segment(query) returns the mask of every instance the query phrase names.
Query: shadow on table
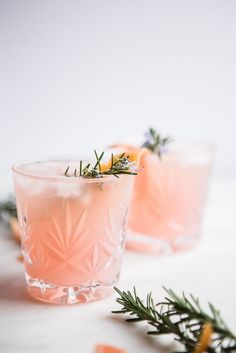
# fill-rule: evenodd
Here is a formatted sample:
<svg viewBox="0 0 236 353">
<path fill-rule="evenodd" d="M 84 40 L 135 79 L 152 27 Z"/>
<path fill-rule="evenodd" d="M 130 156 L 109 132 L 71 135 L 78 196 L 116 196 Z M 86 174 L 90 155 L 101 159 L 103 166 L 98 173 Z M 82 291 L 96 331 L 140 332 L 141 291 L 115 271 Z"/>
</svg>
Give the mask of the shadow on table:
<svg viewBox="0 0 236 353">
<path fill-rule="evenodd" d="M 25 283 L 24 278 L 23 276 L 19 274 L 20 275 L 14 275 L 0 279 L 0 301 L 5 300 L 15 302 L 33 303 L 33 301 L 28 295 L 26 291 L 26 287 Z"/>
<path fill-rule="evenodd" d="M 112 321 L 118 325 L 122 326 L 126 329 L 125 330 L 129 329 L 131 334 L 134 336 L 135 340 L 140 342 L 140 348 L 143 344 L 145 347 L 150 349 L 150 353 L 153 349 L 153 352 L 166 353 L 173 353 L 174 350 L 175 352 L 177 347 L 176 342 L 170 343 L 172 342 L 167 342 L 161 339 L 160 336 L 149 335 L 146 333 L 149 329 L 150 331 L 150 325 L 149 327 L 145 324 L 140 326 L 140 323 L 135 324 L 131 324 L 125 321 L 123 317 L 116 316 L 110 317 L 109 315 L 108 319 Z"/>
</svg>

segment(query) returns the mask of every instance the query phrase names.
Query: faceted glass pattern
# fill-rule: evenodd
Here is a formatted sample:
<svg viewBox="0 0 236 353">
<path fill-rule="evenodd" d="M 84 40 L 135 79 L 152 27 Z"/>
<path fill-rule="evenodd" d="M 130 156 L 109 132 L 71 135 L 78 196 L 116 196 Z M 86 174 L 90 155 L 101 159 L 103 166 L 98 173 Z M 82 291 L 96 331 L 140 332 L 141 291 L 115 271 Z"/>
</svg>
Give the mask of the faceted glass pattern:
<svg viewBox="0 0 236 353">
<path fill-rule="evenodd" d="M 122 255 L 125 241 L 127 210 L 129 202 L 133 176 L 121 175 L 119 179 L 111 176 L 96 180 L 88 180 L 76 177 L 42 177 L 41 171 L 45 172 L 43 162 L 13 167 L 18 216 L 20 224 L 22 239 L 22 247 L 28 292 L 34 297 L 44 301 L 56 303 L 74 303 L 95 300 L 109 295 L 113 286 L 118 280 L 120 272 Z M 59 162 L 51 162 L 51 168 L 55 170 Z M 50 168 L 50 163 L 46 164 L 45 169 Z M 66 163 L 61 162 L 65 167 Z"/>
</svg>

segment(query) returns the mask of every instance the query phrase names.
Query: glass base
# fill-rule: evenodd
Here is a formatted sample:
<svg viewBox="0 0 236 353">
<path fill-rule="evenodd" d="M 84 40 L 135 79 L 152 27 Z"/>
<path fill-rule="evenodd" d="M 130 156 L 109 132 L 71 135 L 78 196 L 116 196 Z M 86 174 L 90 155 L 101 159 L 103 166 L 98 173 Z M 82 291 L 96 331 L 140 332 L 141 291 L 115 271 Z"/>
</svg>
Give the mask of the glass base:
<svg viewBox="0 0 236 353">
<path fill-rule="evenodd" d="M 129 250 L 138 252 L 143 253 L 157 254 L 162 255 L 170 254 L 176 252 L 189 250 L 193 248 L 197 243 L 199 235 L 186 235 L 180 234 L 168 239 L 167 238 L 147 235 L 142 234 L 131 231 L 128 231 L 128 237 L 126 243 L 126 249 Z"/>
<path fill-rule="evenodd" d="M 53 304 L 72 304 L 88 302 L 99 300 L 107 297 L 111 295 L 114 291 L 113 287 L 118 282 L 118 278 L 110 284 L 106 285 L 99 283 L 86 284 L 82 285 L 78 285 L 67 287 L 57 285 L 50 283 L 44 281 L 39 279 L 35 279 L 26 274 L 27 291 L 34 299 L 45 302 Z"/>
</svg>

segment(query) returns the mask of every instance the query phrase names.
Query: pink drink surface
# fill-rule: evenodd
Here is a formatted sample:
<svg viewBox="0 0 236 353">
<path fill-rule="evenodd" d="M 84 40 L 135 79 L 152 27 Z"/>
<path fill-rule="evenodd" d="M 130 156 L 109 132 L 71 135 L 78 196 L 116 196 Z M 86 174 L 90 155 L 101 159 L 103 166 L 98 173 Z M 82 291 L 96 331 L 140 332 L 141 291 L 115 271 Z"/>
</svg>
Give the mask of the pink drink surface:
<svg viewBox="0 0 236 353">
<path fill-rule="evenodd" d="M 149 153 L 144 154 L 141 162 L 143 169 L 139 174 L 135 180 L 133 195 L 129 215 L 127 248 L 138 251 L 155 252 L 168 252 L 182 250 L 193 246 L 200 234 L 201 223 L 206 192 L 208 184 L 208 179 L 210 164 L 210 159 L 206 152 L 199 153 L 172 152 L 164 154 L 160 160 L 156 155 Z"/>
<path fill-rule="evenodd" d="M 100 285 L 109 286 L 116 282 L 120 272 L 121 258 L 124 244 L 126 215 L 131 191 L 132 177 L 123 175 L 118 179 L 112 176 L 100 179 L 85 180 L 80 178 L 74 178 L 62 177 L 57 180 L 57 175 L 62 175 L 67 166 L 64 162 L 53 162 L 46 166 L 28 165 L 26 172 L 30 173 L 34 167 L 34 178 L 25 176 L 15 173 L 14 177 L 19 221 L 21 226 L 25 270 L 28 276 L 47 283 L 65 287 L 76 286 L 80 288 L 85 287 L 91 287 Z M 37 178 L 40 174 L 48 175 L 50 170 L 52 179 Z M 44 167 L 44 172 L 36 170 Z"/>
</svg>

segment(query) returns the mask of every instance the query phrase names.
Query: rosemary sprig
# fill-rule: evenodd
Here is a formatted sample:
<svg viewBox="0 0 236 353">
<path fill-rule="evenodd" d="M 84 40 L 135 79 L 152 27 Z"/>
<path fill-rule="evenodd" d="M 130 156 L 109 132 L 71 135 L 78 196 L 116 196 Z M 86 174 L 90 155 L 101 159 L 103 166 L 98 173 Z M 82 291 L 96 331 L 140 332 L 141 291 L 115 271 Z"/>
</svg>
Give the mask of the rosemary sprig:
<svg viewBox="0 0 236 353">
<path fill-rule="evenodd" d="M 14 217 L 18 217 L 17 216 L 16 204 L 15 201 L 13 197 L 9 197 L 11 198 L 5 200 L 5 201 L 0 202 L 0 220 L 4 214 Z"/>
<path fill-rule="evenodd" d="M 134 163 L 129 160 L 129 156 L 127 156 L 123 153 L 115 158 L 111 153 L 111 166 L 104 171 L 102 171 L 101 161 L 104 155 L 103 151 L 99 156 L 96 150 L 94 150 L 96 160 L 95 164 L 92 168 L 88 163 L 83 169 L 83 163 L 84 162 L 80 161 L 79 172 L 79 176 L 85 178 L 101 178 L 106 175 L 112 175 L 118 178 L 120 174 L 137 175 L 137 171 L 134 165 Z M 69 177 L 77 177 L 77 169 L 75 169 L 73 173 L 69 174 L 70 165 L 68 166 L 64 172 L 64 176 Z"/>
<path fill-rule="evenodd" d="M 167 136 L 163 137 L 153 128 L 150 127 L 148 131 L 145 135 L 146 136 L 146 140 L 143 144 L 142 147 L 144 147 L 148 149 L 153 153 L 157 154 L 160 159 L 165 146 L 171 142 L 173 141 L 171 137 Z"/>
<path fill-rule="evenodd" d="M 192 295 L 188 299 L 183 292 L 182 296 L 178 296 L 173 290 L 164 288 L 168 295 L 163 302 L 155 304 L 151 293 L 147 295 L 145 304 L 138 296 L 135 289 L 132 294 L 130 291 L 125 292 L 115 288 L 120 297 L 115 300 L 123 307 L 118 311 L 113 311 L 113 313 L 129 314 L 132 317 L 125 320 L 129 322 L 146 321 L 154 330 L 149 331 L 148 334 L 152 335 L 173 334 L 176 340 L 183 344 L 187 353 L 194 352 L 198 344 L 203 329 L 207 324 L 211 325 L 213 332 L 211 341 L 205 351 L 211 353 L 231 353 L 236 352 L 236 336 L 228 327 L 222 318 L 219 311 L 209 302 L 209 313 L 205 312 L 200 305 L 199 300 Z"/>
</svg>

